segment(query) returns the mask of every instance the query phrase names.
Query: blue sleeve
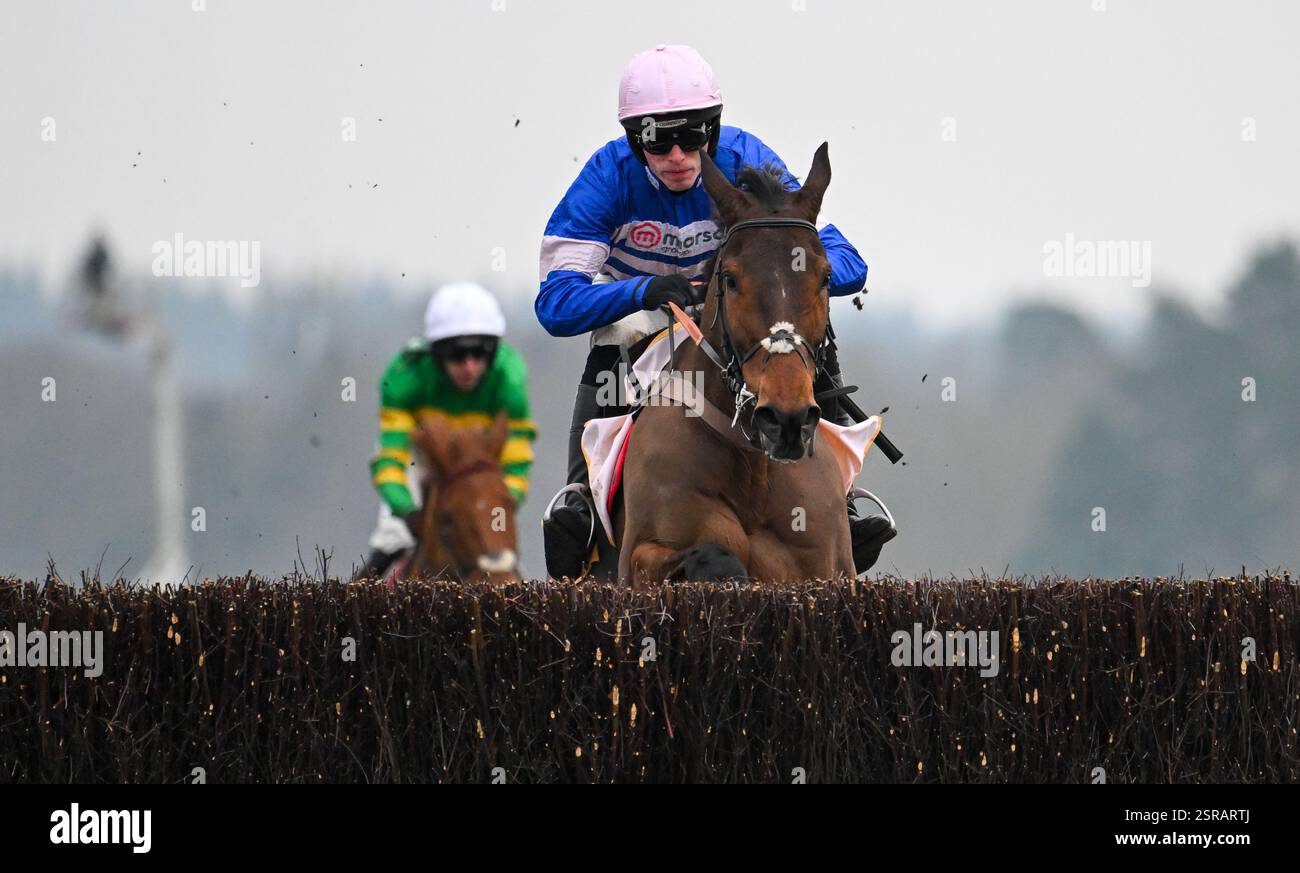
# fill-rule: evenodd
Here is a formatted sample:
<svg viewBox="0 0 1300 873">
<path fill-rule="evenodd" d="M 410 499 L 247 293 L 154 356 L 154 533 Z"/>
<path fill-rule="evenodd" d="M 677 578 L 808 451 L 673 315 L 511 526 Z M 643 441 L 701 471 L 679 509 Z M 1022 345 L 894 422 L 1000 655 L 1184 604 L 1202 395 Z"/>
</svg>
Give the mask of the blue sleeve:
<svg viewBox="0 0 1300 873">
<path fill-rule="evenodd" d="M 830 296 L 845 296 L 855 294 L 861 291 L 865 285 L 868 269 L 864 260 L 853 245 L 849 242 L 833 224 L 826 224 L 818 233 L 831 265 L 831 286 L 829 290 Z"/>
<path fill-rule="evenodd" d="M 833 224 L 827 224 L 818 233 L 831 265 L 832 274 L 830 296 L 845 296 L 857 293 L 865 286 L 868 268 L 864 260 L 855 248 Z M 798 180 L 790 172 L 781 158 L 754 135 L 741 131 L 737 136 L 735 145 L 739 148 L 741 160 L 745 165 L 760 167 L 771 165 L 777 166 L 783 171 L 786 188 L 793 191 L 800 187 Z"/>
<path fill-rule="evenodd" d="M 535 311 L 542 326 L 553 336 L 576 336 L 616 321 L 642 308 L 642 298 L 647 276 L 593 284 L 593 279 L 603 268 L 617 224 L 617 210 L 624 194 L 619 188 L 616 162 L 607 146 L 593 154 L 550 217 L 543 237 L 540 260 L 540 289 L 535 301 Z"/>
<path fill-rule="evenodd" d="M 535 301 L 535 310 L 540 323 L 552 336 L 561 337 L 577 336 L 616 321 L 643 308 L 642 301 L 645 286 L 652 277 L 638 277 L 605 283 L 592 283 L 592 277 L 582 272 L 566 270 L 552 270 L 541 284 L 539 293 Z"/>
</svg>

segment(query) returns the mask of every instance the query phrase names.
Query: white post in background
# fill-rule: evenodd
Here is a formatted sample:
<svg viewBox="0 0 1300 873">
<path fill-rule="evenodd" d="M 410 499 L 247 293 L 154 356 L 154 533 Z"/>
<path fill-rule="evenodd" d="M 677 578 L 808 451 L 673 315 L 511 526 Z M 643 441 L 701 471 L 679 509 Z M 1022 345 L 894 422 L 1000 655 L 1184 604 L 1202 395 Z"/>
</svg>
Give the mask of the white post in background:
<svg viewBox="0 0 1300 873">
<path fill-rule="evenodd" d="M 153 405 L 153 470 L 157 517 L 155 524 L 156 540 L 154 550 L 143 572 L 144 580 L 156 584 L 181 584 L 190 570 L 186 546 L 188 516 L 184 504 L 182 439 L 183 409 L 175 373 L 172 343 L 166 330 L 158 320 L 145 319 L 142 328 L 147 345 Z"/>
<path fill-rule="evenodd" d="M 185 510 L 182 441 L 183 408 L 176 377 L 171 337 L 160 320 L 143 311 L 129 312 L 123 307 L 119 288 L 110 280 L 111 268 L 107 246 L 102 238 L 96 237 L 82 267 L 81 276 L 82 295 L 77 315 L 81 324 L 124 344 L 138 337 L 142 340 L 147 358 L 152 402 L 152 436 L 154 491 L 156 504 L 155 547 L 142 573 L 143 580 L 156 585 L 182 584 L 191 568 L 186 549 L 188 516 Z"/>
</svg>

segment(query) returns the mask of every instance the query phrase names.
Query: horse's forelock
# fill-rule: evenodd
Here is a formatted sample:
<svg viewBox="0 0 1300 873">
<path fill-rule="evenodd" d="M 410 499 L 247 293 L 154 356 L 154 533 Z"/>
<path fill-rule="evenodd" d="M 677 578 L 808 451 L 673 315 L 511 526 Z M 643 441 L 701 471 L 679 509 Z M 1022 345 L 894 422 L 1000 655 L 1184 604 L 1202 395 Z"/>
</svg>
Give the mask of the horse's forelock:
<svg viewBox="0 0 1300 873">
<path fill-rule="evenodd" d="M 786 189 L 784 180 L 785 174 L 781 167 L 770 164 L 763 167 L 745 166 L 737 175 L 736 186 L 745 191 L 762 207 L 775 211 L 783 211 L 792 205 L 793 193 Z"/>
</svg>

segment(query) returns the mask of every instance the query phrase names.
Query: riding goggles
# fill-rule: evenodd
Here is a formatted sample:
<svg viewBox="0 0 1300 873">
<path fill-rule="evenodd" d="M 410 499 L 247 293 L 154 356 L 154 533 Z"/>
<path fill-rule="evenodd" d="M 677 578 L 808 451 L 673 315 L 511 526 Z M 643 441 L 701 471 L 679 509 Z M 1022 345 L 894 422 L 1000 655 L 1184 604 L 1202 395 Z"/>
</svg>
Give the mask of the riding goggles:
<svg viewBox="0 0 1300 873">
<path fill-rule="evenodd" d="M 472 357 L 481 360 L 490 360 L 494 357 L 497 347 L 497 340 L 493 337 L 460 337 L 434 342 L 432 351 L 437 359 L 445 363 L 460 363 Z"/>
<path fill-rule="evenodd" d="M 674 146 L 679 146 L 685 152 L 697 151 L 707 146 L 714 128 L 707 120 L 694 123 L 686 118 L 661 120 L 649 119 L 638 132 L 638 141 L 643 150 L 651 154 L 662 155 L 668 154 Z"/>
</svg>

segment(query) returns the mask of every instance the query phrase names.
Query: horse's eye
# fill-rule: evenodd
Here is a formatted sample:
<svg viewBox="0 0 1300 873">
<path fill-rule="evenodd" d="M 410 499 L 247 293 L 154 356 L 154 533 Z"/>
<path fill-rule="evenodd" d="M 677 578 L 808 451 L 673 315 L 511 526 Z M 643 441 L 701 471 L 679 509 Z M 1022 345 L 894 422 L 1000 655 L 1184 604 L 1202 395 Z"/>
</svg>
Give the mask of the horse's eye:
<svg viewBox="0 0 1300 873">
<path fill-rule="evenodd" d="M 723 273 L 722 278 L 722 284 L 724 291 L 730 292 L 734 292 L 737 287 L 735 276 L 729 273 Z"/>
<path fill-rule="evenodd" d="M 824 277 L 821 285 L 822 289 L 829 289 L 831 282 L 831 276 L 828 272 Z"/>
</svg>

